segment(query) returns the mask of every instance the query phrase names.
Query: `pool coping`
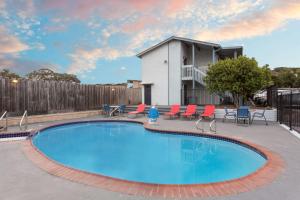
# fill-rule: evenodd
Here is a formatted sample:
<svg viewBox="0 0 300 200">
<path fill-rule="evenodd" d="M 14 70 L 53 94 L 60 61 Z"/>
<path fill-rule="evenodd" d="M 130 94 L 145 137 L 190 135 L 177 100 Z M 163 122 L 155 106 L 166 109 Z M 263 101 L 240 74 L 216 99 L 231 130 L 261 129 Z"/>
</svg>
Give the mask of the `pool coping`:
<svg viewBox="0 0 300 200">
<path fill-rule="evenodd" d="M 253 190 L 254 189 L 265 185 L 273 181 L 284 169 L 284 162 L 279 155 L 259 145 L 231 137 L 220 135 L 195 132 L 196 131 L 183 131 L 160 129 L 155 128 L 150 126 L 146 123 L 134 120 L 117 120 L 88 120 L 60 123 L 48 126 L 31 132 L 32 137 L 40 131 L 50 128 L 70 124 L 94 122 L 125 122 L 138 123 L 143 125 L 145 129 L 152 131 L 157 131 L 166 134 L 176 134 L 197 136 L 213 138 L 233 142 L 251 149 L 255 151 L 266 158 L 267 162 L 255 172 L 243 177 L 236 179 L 220 182 L 204 184 L 190 184 L 186 185 L 174 184 L 153 184 L 130 181 L 113 178 L 80 170 L 65 166 L 49 158 L 34 146 L 31 139 L 24 141 L 23 150 L 27 157 L 40 168 L 52 175 L 64 178 L 71 181 L 112 191 L 132 195 L 148 197 L 180 198 L 203 197 L 211 197 L 232 195 Z"/>
</svg>

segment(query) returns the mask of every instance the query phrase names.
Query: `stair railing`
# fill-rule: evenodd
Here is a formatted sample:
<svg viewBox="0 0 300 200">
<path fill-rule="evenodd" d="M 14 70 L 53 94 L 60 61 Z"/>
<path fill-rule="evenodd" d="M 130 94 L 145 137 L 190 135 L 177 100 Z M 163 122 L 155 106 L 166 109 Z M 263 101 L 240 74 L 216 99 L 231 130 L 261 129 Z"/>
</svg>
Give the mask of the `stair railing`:
<svg viewBox="0 0 300 200">
<path fill-rule="evenodd" d="M 5 117 L 5 126 L 3 128 L 4 131 L 6 131 L 8 127 L 8 122 L 7 111 L 5 111 L 0 118 L 0 123 L 3 119 L 4 120 Z"/>
<path fill-rule="evenodd" d="M 20 121 L 19 126 L 20 130 L 21 130 L 25 130 L 23 131 L 27 130 L 28 122 L 28 116 L 27 111 L 26 109 Z M 24 129 L 23 129 L 22 125 L 23 125 L 24 118 L 25 120 L 25 122 Z"/>
</svg>

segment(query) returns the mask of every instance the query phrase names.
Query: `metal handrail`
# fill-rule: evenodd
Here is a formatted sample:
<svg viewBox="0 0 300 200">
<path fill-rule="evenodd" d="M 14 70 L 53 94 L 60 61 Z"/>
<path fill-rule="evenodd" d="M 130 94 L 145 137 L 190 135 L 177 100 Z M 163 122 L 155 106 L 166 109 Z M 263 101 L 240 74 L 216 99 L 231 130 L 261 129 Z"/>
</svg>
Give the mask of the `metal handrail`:
<svg viewBox="0 0 300 200">
<path fill-rule="evenodd" d="M 210 132 L 217 133 L 217 129 L 216 131 L 217 127 L 216 125 L 216 121 L 214 118 L 209 124 L 209 128 Z M 203 118 L 200 118 L 200 119 L 196 121 L 196 127 L 197 129 L 202 131 L 202 132 L 206 131 L 204 129 L 204 125 L 205 124 L 201 123 Z"/>
<path fill-rule="evenodd" d="M 23 130 L 22 128 L 22 124 L 25 117 L 25 129 L 24 130 L 27 130 L 28 122 L 28 116 L 27 111 L 26 109 L 20 121 L 19 126 L 20 130 Z"/>
<path fill-rule="evenodd" d="M 4 116 L 6 120 L 5 127 L 2 129 L 6 131 L 8 126 L 8 120 L 7 115 L 7 111 L 5 111 L 0 118 L 0 123 L 4 118 Z"/>
<path fill-rule="evenodd" d="M 196 127 L 197 129 L 202 131 L 203 133 L 204 131 L 204 124 L 200 122 L 202 122 L 202 118 L 200 118 L 200 119 L 196 121 Z M 201 127 L 199 126 L 202 125 Z"/>
<path fill-rule="evenodd" d="M 210 123 L 209 125 L 210 129 L 210 131 L 215 133 L 216 135 L 217 131 L 217 128 L 216 121 L 214 118 Z M 213 125 L 214 123 L 214 127 Z"/>
</svg>

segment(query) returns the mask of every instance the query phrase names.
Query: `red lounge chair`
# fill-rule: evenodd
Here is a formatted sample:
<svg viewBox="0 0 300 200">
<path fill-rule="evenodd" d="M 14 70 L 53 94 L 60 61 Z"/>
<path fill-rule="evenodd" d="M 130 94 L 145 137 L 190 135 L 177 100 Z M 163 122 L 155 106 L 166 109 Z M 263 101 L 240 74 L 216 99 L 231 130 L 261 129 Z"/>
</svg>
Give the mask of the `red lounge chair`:
<svg viewBox="0 0 300 200">
<path fill-rule="evenodd" d="M 215 106 L 213 105 L 206 105 L 204 109 L 204 111 L 201 115 L 201 117 L 205 117 L 209 118 L 213 117 L 214 119 L 215 111 Z"/>
<path fill-rule="evenodd" d="M 145 106 L 147 105 L 143 104 L 139 104 L 136 111 L 129 112 L 128 114 L 131 115 L 136 115 L 137 116 L 139 114 L 145 114 Z"/>
<path fill-rule="evenodd" d="M 176 104 L 174 105 L 172 105 L 171 108 L 170 112 L 165 113 L 164 115 L 166 116 L 170 116 L 170 118 L 175 116 L 179 116 L 180 112 L 180 105 Z"/>
<path fill-rule="evenodd" d="M 197 105 L 191 105 L 191 104 L 187 106 L 185 113 L 184 113 L 180 116 L 186 117 L 190 117 L 190 120 L 192 116 L 196 114 Z"/>
</svg>

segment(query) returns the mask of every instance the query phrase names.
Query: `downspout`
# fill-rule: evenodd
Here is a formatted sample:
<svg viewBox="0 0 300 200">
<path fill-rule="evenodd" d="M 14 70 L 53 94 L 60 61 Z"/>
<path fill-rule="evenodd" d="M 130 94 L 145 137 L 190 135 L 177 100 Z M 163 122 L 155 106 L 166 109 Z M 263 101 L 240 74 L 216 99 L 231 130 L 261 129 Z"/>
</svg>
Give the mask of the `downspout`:
<svg viewBox="0 0 300 200">
<path fill-rule="evenodd" d="M 184 96 L 183 98 L 184 94 L 182 76 L 182 68 L 183 62 L 182 57 L 183 59 L 182 53 L 183 55 L 182 48 L 182 42 L 180 42 L 180 88 L 181 86 L 180 91 L 180 105 L 183 105 L 184 99 L 183 101 Z"/>
<path fill-rule="evenodd" d="M 213 46 L 212 51 L 212 64 L 215 64 L 215 50 Z"/>
<path fill-rule="evenodd" d="M 168 106 L 170 104 L 169 101 L 169 41 L 168 44 Z"/>
<path fill-rule="evenodd" d="M 192 64 L 193 62 L 192 71 L 192 90 L 193 104 L 195 103 L 195 45 L 193 42 L 192 49 Z"/>
</svg>

